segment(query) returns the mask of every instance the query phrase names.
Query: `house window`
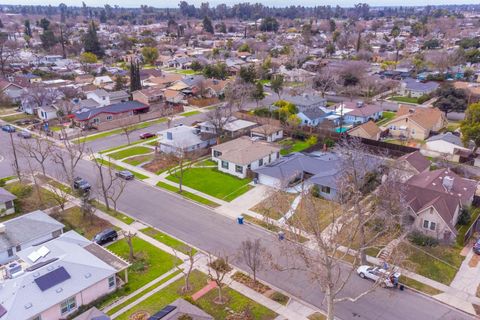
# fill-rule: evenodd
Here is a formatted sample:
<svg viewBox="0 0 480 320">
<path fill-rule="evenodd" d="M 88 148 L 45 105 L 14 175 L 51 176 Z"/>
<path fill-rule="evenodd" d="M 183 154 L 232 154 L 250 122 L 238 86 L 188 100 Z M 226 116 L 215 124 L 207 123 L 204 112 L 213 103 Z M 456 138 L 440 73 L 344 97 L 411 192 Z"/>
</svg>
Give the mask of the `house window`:
<svg viewBox="0 0 480 320">
<path fill-rule="evenodd" d="M 13 208 L 13 201 L 8 201 L 5 203 L 5 207 L 7 210 Z"/>
<path fill-rule="evenodd" d="M 110 115 L 106 117 L 106 120 L 109 121 L 113 119 L 114 118 Z"/>
<path fill-rule="evenodd" d="M 424 220 L 423 223 L 423 228 L 428 229 L 429 225 L 429 221 L 428 220 Z"/>
<path fill-rule="evenodd" d="M 13 248 L 9 248 L 7 251 L 8 257 L 12 257 L 13 255 Z"/>
<path fill-rule="evenodd" d="M 223 168 L 228 170 L 229 168 L 229 162 L 225 161 L 222 160 L 221 163 L 222 168 Z"/>
<path fill-rule="evenodd" d="M 321 186 L 321 192 L 326 194 L 330 194 L 331 190 L 330 187 L 326 186 Z"/>
<path fill-rule="evenodd" d="M 101 121 L 97 118 L 94 118 L 93 121 L 94 124 L 96 124 L 100 122 Z"/>
<path fill-rule="evenodd" d="M 61 303 L 61 313 L 62 315 L 70 312 L 76 308 L 76 304 L 75 297 L 71 297 Z"/>
<path fill-rule="evenodd" d="M 17 251 L 15 252 L 20 252 L 21 250 L 21 245 L 17 245 L 15 249 Z"/>
<path fill-rule="evenodd" d="M 243 173 L 243 167 L 238 165 L 235 166 L 235 171 L 238 173 Z"/>
<path fill-rule="evenodd" d="M 258 163 L 259 161 L 259 166 L 262 166 L 263 164 L 263 157 L 262 159 L 259 159 Z"/>
<path fill-rule="evenodd" d="M 222 153 L 220 151 L 214 150 L 213 155 L 214 153 L 214 157 L 218 157 L 222 155 Z"/>
<path fill-rule="evenodd" d="M 59 237 L 61 235 L 62 231 L 61 230 L 57 230 L 53 232 L 52 233 L 52 237 L 55 238 Z"/>
<path fill-rule="evenodd" d="M 435 230 L 436 228 L 436 223 L 434 222 L 430 222 L 430 230 Z"/>
<path fill-rule="evenodd" d="M 115 276 L 112 276 L 108 278 L 108 285 L 110 289 L 114 287 L 115 287 Z"/>
</svg>

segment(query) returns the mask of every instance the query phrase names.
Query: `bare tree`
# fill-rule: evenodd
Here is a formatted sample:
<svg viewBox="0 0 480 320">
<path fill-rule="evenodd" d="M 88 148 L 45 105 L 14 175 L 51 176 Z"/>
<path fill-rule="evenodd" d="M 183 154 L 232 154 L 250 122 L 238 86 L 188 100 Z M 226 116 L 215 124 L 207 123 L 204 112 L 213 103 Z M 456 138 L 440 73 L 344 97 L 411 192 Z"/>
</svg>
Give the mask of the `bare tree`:
<svg viewBox="0 0 480 320">
<path fill-rule="evenodd" d="M 21 173 L 17 155 L 17 152 L 16 145 L 13 138 L 13 133 L 11 132 L 9 132 L 10 142 L 13 158 L 13 162 L 12 164 L 18 178 L 21 182 L 22 176 L 21 178 Z"/>
<path fill-rule="evenodd" d="M 113 196 L 116 200 L 121 194 L 117 194 L 114 189 L 118 181 L 123 182 L 123 180 L 115 174 L 114 170 L 111 165 L 106 166 L 102 160 L 95 158 L 94 154 L 91 150 L 91 158 L 93 158 L 93 163 L 94 163 L 98 173 L 98 177 L 97 181 L 102 194 L 102 195 L 107 211 L 110 211 L 110 201 L 113 193 Z M 123 193 L 124 186 L 120 189 Z"/>
<path fill-rule="evenodd" d="M 33 137 L 33 141 L 24 140 L 20 145 L 21 150 L 24 155 L 36 161 L 39 165 L 41 169 L 43 176 L 46 176 L 46 168 L 45 170 L 46 161 L 51 157 L 53 148 L 51 142 L 41 139 L 37 137 Z"/>
<path fill-rule="evenodd" d="M 220 106 L 214 109 L 209 111 L 206 115 L 206 117 L 213 126 L 217 137 L 221 137 L 223 134 L 225 125 L 229 123 L 233 119 L 232 115 L 232 111 L 229 104 L 228 105 Z"/>
<path fill-rule="evenodd" d="M 171 165 L 170 165 L 168 170 L 169 174 L 174 176 L 178 180 L 179 188 L 179 193 L 183 193 L 183 180 L 185 172 L 192 166 L 193 160 L 197 158 L 195 152 L 187 152 L 178 147 L 177 152 L 166 154 L 167 160 Z"/>
<path fill-rule="evenodd" d="M 237 78 L 234 82 L 229 84 L 225 89 L 225 99 L 230 105 L 235 107 L 238 111 L 243 110 L 244 104 L 251 99 L 253 90 L 255 89 L 253 84 L 249 83 L 245 83 L 242 79 Z"/>
<path fill-rule="evenodd" d="M 327 91 L 335 90 L 337 86 L 339 80 L 337 75 L 336 73 L 332 71 L 332 69 L 328 67 L 325 67 L 320 70 L 320 72 L 314 77 L 313 82 L 313 88 L 321 92 L 322 97 L 324 97 Z"/>
<path fill-rule="evenodd" d="M 109 191 L 107 196 L 110 201 L 111 199 L 111 201 L 113 205 L 114 214 L 117 214 L 117 204 L 125 189 L 127 184 L 125 180 L 121 179 L 117 179 L 116 183 L 113 186 Z"/>
<path fill-rule="evenodd" d="M 85 140 L 81 138 L 77 138 L 78 143 L 74 143 L 70 140 L 66 139 L 62 140 L 63 147 L 61 148 L 57 147 L 52 151 L 53 161 L 60 166 L 63 174 L 63 177 L 67 179 L 67 183 L 71 186 L 72 190 L 74 189 L 73 184 L 75 177 L 75 170 L 79 162 L 82 158 L 86 151 L 85 146 Z M 63 131 L 62 136 L 68 136 Z"/>
<path fill-rule="evenodd" d="M 4 78 L 6 75 L 6 68 L 10 63 L 11 60 L 18 54 L 18 50 L 19 46 L 17 42 L 8 39 L 8 35 L 6 33 L 2 32 L 0 34 L 0 70 Z"/>
<path fill-rule="evenodd" d="M 189 247 L 185 245 L 184 248 L 186 250 L 181 250 L 187 255 L 187 259 L 188 266 L 185 268 L 181 268 L 181 265 L 176 265 L 177 268 L 184 276 L 185 283 L 183 288 L 182 289 L 182 293 L 186 293 L 190 291 L 191 290 L 190 277 L 193 270 L 196 264 L 200 257 L 196 254 L 196 250 L 193 248 Z M 174 254 L 178 259 L 178 255 L 176 250 L 174 250 Z"/>
<path fill-rule="evenodd" d="M 262 270 L 265 266 L 265 262 L 270 260 L 270 257 L 266 250 L 261 244 L 260 239 L 251 240 L 249 239 L 242 242 L 240 248 L 239 256 L 240 260 L 244 262 L 248 266 L 252 273 L 254 283 L 258 282 L 257 281 L 257 272 Z"/>
<path fill-rule="evenodd" d="M 225 286 L 224 279 L 228 273 L 232 270 L 232 268 L 229 263 L 229 259 L 228 256 L 216 258 L 209 254 L 208 257 L 208 277 L 216 283 L 218 291 L 218 297 L 214 300 L 218 304 L 225 304 L 226 300 L 223 294 L 223 287 Z"/>
<path fill-rule="evenodd" d="M 127 242 L 129 249 L 129 259 L 130 261 L 134 261 L 135 259 L 134 249 L 132 241 L 133 239 L 136 235 L 136 233 L 133 233 L 129 231 L 123 231 L 123 234 L 126 242 Z"/>
<path fill-rule="evenodd" d="M 130 145 L 131 141 L 130 140 L 130 134 L 137 129 L 136 126 L 127 122 L 125 122 L 125 124 L 121 126 L 121 130 L 124 135 L 126 136 L 128 145 Z"/>
<path fill-rule="evenodd" d="M 57 203 L 63 213 L 65 211 L 65 207 L 68 202 L 68 199 L 70 195 L 68 188 L 61 186 L 56 187 L 52 186 L 53 187 L 48 190 L 51 192 L 51 199 L 55 202 Z"/>
</svg>

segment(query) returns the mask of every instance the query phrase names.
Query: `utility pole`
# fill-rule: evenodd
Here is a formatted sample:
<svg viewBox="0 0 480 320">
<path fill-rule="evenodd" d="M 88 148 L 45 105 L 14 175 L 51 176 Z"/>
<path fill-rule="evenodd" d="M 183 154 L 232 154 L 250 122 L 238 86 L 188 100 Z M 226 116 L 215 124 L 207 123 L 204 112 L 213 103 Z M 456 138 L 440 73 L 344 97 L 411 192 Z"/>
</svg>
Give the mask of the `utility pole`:
<svg viewBox="0 0 480 320">
<path fill-rule="evenodd" d="M 17 176 L 20 181 L 21 179 L 20 170 L 19 166 L 18 161 L 15 144 L 14 145 L 13 135 L 11 131 L 9 134 L 14 157 L 14 163 Z"/>
</svg>

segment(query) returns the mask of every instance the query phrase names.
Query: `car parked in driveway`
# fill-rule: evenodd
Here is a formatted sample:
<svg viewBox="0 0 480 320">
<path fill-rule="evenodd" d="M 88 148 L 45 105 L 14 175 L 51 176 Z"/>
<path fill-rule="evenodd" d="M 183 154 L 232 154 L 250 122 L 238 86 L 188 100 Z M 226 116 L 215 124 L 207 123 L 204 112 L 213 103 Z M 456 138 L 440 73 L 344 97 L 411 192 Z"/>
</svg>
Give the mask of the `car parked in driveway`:
<svg viewBox="0 0 480 320">
<path fill-rule="evenodd" d="M 24 139 L 28 139 L 32 137 L 32 135 L 29 131 L 25 130 L 18 132 L 17 135 L 22 138 Z"/>
<path fill-rule="evenodd" d="M 140 139 L 147 139 L 152 138 L 156 136 L 156 134 L 149 132 L 144 133 L 140 134 Z"/>
<path fill-rule="evenodd" d="M 12 133 L 16 131 L 15 127 L 14 127 L 11 125 L 6 124 L 8 125 L 3 125 L 2 127 L 2 131 L 10 133 Z"/>
<path fill-rule="evenodd" d="M 75 190 L 80 190 L 83 192 L 89 192 L 91 188 L 91 185 L 84 179 L 80 177 L 78 177 L 74 179 L 74 183 L 73 185 Z"/>
<path fill-rule="evenodd" d="M 401 274 L 398 272 L 392 271 L 394 272 L 388 271 L 379 267 L 375 267 L 366 265 L 364 265 L 357 268 L 357 273 L 361 278 L 365 279 L 369 279 L 375 281 L 375 282 L 380 281 L 380 287 L 393 287 L 397 285 L 399 278 Z"/>
<path fill-rule="evenodd" d="M 116 230 L 109 228 L 108 228 L 95 235 L 92 241 L 100 245 L 113 241 L 114 241 L 118 238 L 118 234 Z"/>
<path fill-rule="evenodd" d="M 116 176 L 126 180 L 130 180 L 134 179 L 134 177 L 133 173 L 127 170 L 124 170 L 116 172 Z"/>
</svg>

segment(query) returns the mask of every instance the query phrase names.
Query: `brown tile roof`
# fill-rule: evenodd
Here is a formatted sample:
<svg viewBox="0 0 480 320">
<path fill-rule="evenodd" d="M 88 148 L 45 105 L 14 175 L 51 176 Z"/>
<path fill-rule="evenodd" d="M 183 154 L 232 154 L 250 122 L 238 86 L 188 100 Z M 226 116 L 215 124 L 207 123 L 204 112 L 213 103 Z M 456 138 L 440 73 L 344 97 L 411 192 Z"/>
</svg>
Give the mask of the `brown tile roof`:
<svg viewBox="0 0 480 320">
<path fill-rule="evenodd" d="M 160 76 L 156 77 L 152 77 L 148 80 L 151 82 L 159 85 L 164 84 L 172 83 L 176 81 L 181 80 L 183 76 L 179 74 L 171 73 L 164 73 Z"/>
<path fill-rule="evenodd" d="M 407 118 L 414 122 L 423 128 L 431 130 L 435 125 L 439 122 L 440 118 L 445 117 L 444 113 L 437 108 L 419 107 L 415 107 L 403 105 L 400 105 L 395 118 L 388 122 L 393 122 L 401 118 Z M 386 126 L 388 126 L 387 122 Z"/>
<path fill-rule="evenodd" d="M 431 163 L 428 159 L 421 154 L 420 151 L 415 151 L 415 152 L 407 154 L 403 156 L 398 159 L 400 161 L 405 161 L 409 163 L 418 173 L 422 172 L 426 170 L 430 167 Z"/>
<path fill-rule="evenodd" d="M 241 137 L 213 147 L 211 148 L 221 152 L 222 154 L 219 159 L 242 165 L 247 165 L 253 162 L 269 155 L 280 151 L 281 149 L 278 145 L 262 141 L 256 141 L 246 136 Z"/>
</svg>

